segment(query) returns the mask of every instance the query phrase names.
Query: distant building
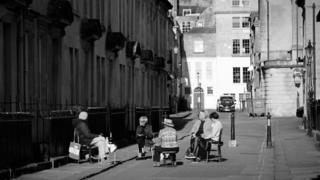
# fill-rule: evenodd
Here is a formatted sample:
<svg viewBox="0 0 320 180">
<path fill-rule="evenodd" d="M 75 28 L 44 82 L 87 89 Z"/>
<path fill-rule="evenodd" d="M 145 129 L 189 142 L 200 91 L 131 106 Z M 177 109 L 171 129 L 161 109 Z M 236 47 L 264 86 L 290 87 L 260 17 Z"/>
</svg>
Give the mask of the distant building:
<svg viewBox="0 0 320 180">
<path fill-rule="evenodd" d="M 190 89 L 190 94 L 185 93 L 186 99 L 187 97 L 192 108 L 197 108 L 199 102 L 202 108 L 209 109 L 216 109 L 217 103 L 217 99 L 224 94 L 230 94 L 234 96 L 237 102 L 237 109 L 247 107 L 244 101 L 249 95 L 246 88 L 250 78 L 249 65 L 250 67 L 250 28 L 249 21 L 250 13 L 257 10 L 257 1 L 243 0 L 224 0 L 180 1 L 177 20 L 178 20 L 184 37 L 184 48 L 185 52 L 184 65 L 184 75 L 187 80 L 184 87 Z M 200 84 L 204 97 L 199 99 L 194 95 L 194 91 Z"/>
</svg>

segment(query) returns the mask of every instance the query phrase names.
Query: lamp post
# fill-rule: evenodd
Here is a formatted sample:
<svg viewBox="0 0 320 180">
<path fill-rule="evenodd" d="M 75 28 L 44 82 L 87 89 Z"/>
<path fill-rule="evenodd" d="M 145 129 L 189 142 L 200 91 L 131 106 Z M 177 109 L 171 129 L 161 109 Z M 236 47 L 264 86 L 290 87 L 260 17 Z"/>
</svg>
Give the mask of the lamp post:
<svg viewBox="0 0 320 180">
<path fill-rule="evenodd" d="M 197 78 L 198 84 L 198 88 L 197 88 L 199 92 L 198 93 L 197 102 L 198 110 L 200 113 L 201 105 L 201 93 L 202 89 L 201 88 L 201 84 L 199 78 L 200 74 L 201 73 L 197 72 Z"/>
<path fill-rule="evenodd" d="M 297 68 L 293 70 L 293 77 L 295 86 L 298 88 L 297 95 L 297 100 L 296 98 L 297 106 L 297 110 L 300 106 L 300 99 L 299 88 L 301 84 L 302 80 L 302 76 L 303 72 L 300 68 Z"/>
<path fill-rule="evenodd" d="M 309 40 L 307 47 L 305 49 L 307 61 L 307 79 L 308 77 L 307 86 L 307 103 L 309 108 L 306 110 L 311 113 L 307 113 L 308 125 L 308 135 L 311 135 L 311 117 L 312 119 L 311 110 L 311 105 L 313 98 L 313 93 L 314 95 L 313 89 L 314 91 L 313 87 L 312 74 L 311 64 L 311 60 L 313 56 L 314 47 L 311 45 L 311 41 Z"/>
<path fill-rule="evenodd" d="M 179 95 L 181 98 L 182 94 L 182 59 L 180 56 L 180 62 L 178 63 L 179 69 Z M 178 57 L 179 49 L 176 45 L 174 48 L 174 53 L 176 63 L 178 61 Z"/>
</svg>

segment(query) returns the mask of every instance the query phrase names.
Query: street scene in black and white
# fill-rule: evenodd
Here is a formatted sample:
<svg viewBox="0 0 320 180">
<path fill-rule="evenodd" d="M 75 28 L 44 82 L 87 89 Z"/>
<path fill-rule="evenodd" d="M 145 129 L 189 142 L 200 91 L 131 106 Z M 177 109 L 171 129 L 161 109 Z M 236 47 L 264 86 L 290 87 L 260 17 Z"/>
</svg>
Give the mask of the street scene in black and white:
<svg viewBox="0 0 320 180">
<path fill-rule="evenodd" d="M 0 0 L 0 155 L 0 179 L 37 180 L 102 180 L 106 179 L 119 180 L 207 180 L 211 179 L 254 180 L 320 179 L 320 0 Z"/>
</svg>

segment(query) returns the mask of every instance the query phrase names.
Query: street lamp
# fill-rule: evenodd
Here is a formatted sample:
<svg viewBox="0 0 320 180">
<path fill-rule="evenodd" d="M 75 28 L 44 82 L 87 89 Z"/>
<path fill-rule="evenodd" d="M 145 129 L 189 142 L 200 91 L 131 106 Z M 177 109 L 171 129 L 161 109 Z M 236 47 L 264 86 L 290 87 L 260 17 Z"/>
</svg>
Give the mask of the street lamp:
<svg viewBox="0 0 320 180">
<path fill-rule="evenodd" d="M 309 86 L 311 86 L 311 87 L 308 88 L 311 88 L 312 87 L 312 82 L 311 77 L 312 73 L 310 72 L 312 71 L 311 68 L 311 61 L 313 54 L 314 49 L 312 45 L 311 46 L 311 41 L 309 40 L 307 47 L 305 49 L 307 60 L 307 67 L 309 72 L 308 74 L 309 82 Z"/>
<path fill-rule="evenodd" d="M 302 80 L 302 70 L 300 69 L 294 69 L 293 72 L 293 76 L 294 82 L 296 87 L 299 88 Z"/>
<path fill-rule="evenodd" d="M 312 79 L 311 66 L 311 60 L 313 56 L 314 47 L 311 45 L 311 41 L 309 40 L 307 47 L 305 49 L 307 60 L 307 67 L 308 77 L 307 94 L 307 103 L 308 107 L 307 111 L 308 127 L 308 135 L 312 136 L 310 135 L 312 134 L 311 127 L 311 108 L 310 110 L 313 97 L 314 92 L 313 91 Z"/>
</svg>

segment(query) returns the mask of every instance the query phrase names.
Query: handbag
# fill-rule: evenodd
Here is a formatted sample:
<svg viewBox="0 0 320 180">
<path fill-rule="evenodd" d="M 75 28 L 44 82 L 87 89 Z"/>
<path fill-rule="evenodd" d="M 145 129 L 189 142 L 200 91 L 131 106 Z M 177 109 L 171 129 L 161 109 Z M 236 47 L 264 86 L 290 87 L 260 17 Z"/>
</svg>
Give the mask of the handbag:
<svg viewBox="0 0 320 180">
<path fill-rule="evenodd" d="M 81 146 L 79 142 L 79 138 L 78 136 L 77 139 L 78 142 L 76 142 L 75 138 L 77 135 L 76 129 L 74 129 L 74 136 L 73 141 L 70 142 L 69 149 L 69 156 L 71 159 L 80 160 L 80 150 Z"/>
</svg>

